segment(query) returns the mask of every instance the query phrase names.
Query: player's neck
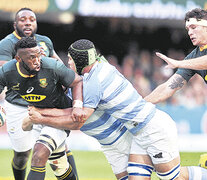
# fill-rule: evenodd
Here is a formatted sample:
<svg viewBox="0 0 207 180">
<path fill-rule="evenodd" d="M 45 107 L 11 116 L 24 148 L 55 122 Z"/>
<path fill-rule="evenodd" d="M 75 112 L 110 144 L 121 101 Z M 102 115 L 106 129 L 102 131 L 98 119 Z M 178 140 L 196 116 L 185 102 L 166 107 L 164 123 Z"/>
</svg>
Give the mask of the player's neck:
<svg viewBox="0 0 207 180">
<path fill-rule="evenodd" d="M 89 73 L 94 66 L 97 62 L 96 60 L 96 62 L 88 66 L 83 69 L 82 74 Z"/>
</svg>

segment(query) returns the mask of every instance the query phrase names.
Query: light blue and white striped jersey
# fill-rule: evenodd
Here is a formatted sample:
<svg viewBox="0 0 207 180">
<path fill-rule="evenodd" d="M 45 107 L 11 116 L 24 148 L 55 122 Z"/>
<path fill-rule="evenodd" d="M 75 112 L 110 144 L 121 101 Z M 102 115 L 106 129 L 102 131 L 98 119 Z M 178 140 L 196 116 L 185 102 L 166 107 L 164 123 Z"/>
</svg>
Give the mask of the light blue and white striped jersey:
<svg viewBox="0 0 207 180">
<path fill-rule="evenodd" d="M 81 128 L 80 130 L 84 133 L 98 140 L 101 145 L 111 145 L 117 141 L 127 130 L 123 123 L 122 123 L 117 119 L 108 114 L 103 111 L 95 110 L 94 112 L 87 120 Z M 71 98 L 71 90 L 70 88 L 67 95 Z"/>
<path fill-rule="evenodd" d="M 81 128 L 80 130 L 86 134 L 93 137 L 97 139 L 101 145 L 110 145 L 116 142 L 127 130 L 123 123 L 120 122 L 120 121 L 108 114 L 103 111 L 100 111 L 96 110 L 87 120 Z"/>
<path fill-rule="evenodd" d="M 97 111 L 104 111 L 108 115 L 110 115 L 124 124 L 124 125 L 132 134 L 136 134 L 139 130 L 147 124 L 154 115 L 156 109 L 154 105 L 150 102 L 146 102 L 127 79 L 121 74 L 119 72 L 116 68 L 101 58 L 95 64 L 89 73 L 85 73 L 83 77 L 83 87 L 84 107 L 93 108 Z"/>
</svg>

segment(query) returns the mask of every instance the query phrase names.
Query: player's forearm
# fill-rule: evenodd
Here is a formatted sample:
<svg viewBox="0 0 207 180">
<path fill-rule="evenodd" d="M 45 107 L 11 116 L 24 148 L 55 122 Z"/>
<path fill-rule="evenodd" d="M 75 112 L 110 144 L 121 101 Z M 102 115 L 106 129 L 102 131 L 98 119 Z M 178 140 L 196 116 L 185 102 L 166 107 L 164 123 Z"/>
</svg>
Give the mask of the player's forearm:
<svg viewBox="0 0 207 180">
<path fill-rule="evenodd" d="M 203 56 L 197 58 L 187 60 L 179 61 L 178 62 L 178 68 L 194 69 L 195 70 L 206 70 L 207 68 L 207 55 Z"/>
<path fill-rule="evenodd" d="M 9 61 L 4 60 L 0 60 L 0 66 L 2 66 Z"/>
<path fill-rule="evenodd" d="M 79 100 L 83 101 L 83 82 L 81 77 L 76 74 L 76 76 L 74 82 L 71 84 L 72 88 L 72 92 L 73 100 Z"/>
<path fill-rule="evenodd" d="M 162 84 L 160 85 L 147 96 L 144 98 L 145 100 L 154 104 L 156 104 L 164 101 L 171 97 L 174 93 L 174 91 L 167 87 L 166 88 L 166 84 Z"/>
<path fill-rule="evenodd" d="M 72 108 L 63 109 L 51 108 L 36 108 L 36 109 L 41 115 L 46 116 L 55 116 L 53 117 L 62 116 L 67 116 L 72 114 Z"/>
<path fill-rule="evenodd" d="M 42 116 L 42 117 L 39 123 L 44 125 L 53 127 L 58 129 L 71 130 L 76 130 L 80 129 L 83 125 L 83 123 L 75 122 L 74 123 L 71 117 L 72 116 L 67 115 L 68 116 L 61 116 L 57 117 L 51 116 Z"/>
</svg>

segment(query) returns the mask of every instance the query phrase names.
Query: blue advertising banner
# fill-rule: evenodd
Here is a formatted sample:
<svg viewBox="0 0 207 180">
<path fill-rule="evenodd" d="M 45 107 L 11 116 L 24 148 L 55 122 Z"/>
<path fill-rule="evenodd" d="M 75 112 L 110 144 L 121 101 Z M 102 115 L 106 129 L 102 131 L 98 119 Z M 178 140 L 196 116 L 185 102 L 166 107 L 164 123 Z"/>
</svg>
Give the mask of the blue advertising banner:
<svg viewBox="0 0 207 180">
<path fill-rule="evenodd" d="M 182 106 L 178 106 L 166 105 L 164 106 L 158 106 L 158 108 L 168 113 L 173 119 L 176 122 L 179 134 L 207 134 L 207 108 L 206 106 L 202 106 L 191 108 L 186 107 Z"/>
</svg>

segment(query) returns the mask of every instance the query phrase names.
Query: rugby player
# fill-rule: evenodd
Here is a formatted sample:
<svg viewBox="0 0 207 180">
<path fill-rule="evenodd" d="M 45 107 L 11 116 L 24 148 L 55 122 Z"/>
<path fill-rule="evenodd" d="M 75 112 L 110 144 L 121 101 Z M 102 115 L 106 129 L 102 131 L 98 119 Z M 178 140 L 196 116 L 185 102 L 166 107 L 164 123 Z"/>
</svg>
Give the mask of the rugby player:
<svg viewBox="0 0 207 180">
<path fill-rule="evenodd" d="M 157 55 L 168 63 L 168 67 L 173 68 L 179 68 L 167 81 L 160 85 L 148 95 L 144 99 L 147 101 L 154 103 L 158 103 L 166 100 L 171 97 L 174 93 L 183 88 L 192 77 L 196 74 L 200 75 L 203 79 L 206 84 L 207 82 L 207 53 L 207 11 L 199 8 L 196 8 L 186 13 L 185 18 L 185 27 L 192 42 L 192 44 L 196 47 L 192 52 L 187 55 L 183 61 L 176 61 L 158 52 Z M 207 161 L 207 155 L 201 155 L 199 162 L 203 162 Z M 207 168 L 205 163 L 203 163 L 203 167 Z"/>
<path fill-rule="evenodd" d="M 22 123 L 22 119 L 27 115 L 27 108 L 28 102 L 24 100 L 16 93 L 12 89 L 8 89 L 6 93 L 6 100 L 4 104 L 5 109 L 7 114 L 7 129 L 11 142 L 12 148 L 14 152 L 14 156 L 12 162 L 12 167 L 14 176 L 16 180 L 24 180 L 25 178 L 26 167 L 29 155 L 34 144 L 34 141 L 32 141 L 32 132 L 24 132 L 21 127 Z M 55 52 L 52 41 L 46 36 L 36 34 L 37 28 L 36 14 L 31 9 L 27 8 L 22 8 L 16 12 L 15 18 L 13 26 L 14 26 L 14 32 L 10 34 L 0 41 L 0 66 L 7 62 L 11 60 L 15 57 L 16 53 L 14 47 L 16 42 L 23 37 L 33 37 L 37 40 L 38 45 L 42 50 L 42 55 L 47 56 L 60 60 L 59 56 Z M 72 166 L 76 173 L 76 168 L 75 164 L 74 159 L 70 150 L 67 151 L 68 160 Z"/>
<path fill-rule="evenodd" d="M 82 79 L 72 70 L 66 67 L 63 63 L 52 58 L 42 57 L 40 48 L 33 37 L 22 37 L 15 45 L 15 49 L 17 53 L 14 60 L 12 60 L 2 66 L 0 70 L 0 91 L 7 87 L 20 95 L 20 97 L 36 107 L 46 107 L 51 108 L 55 107 L 60 108 L 66 108 L 71 107 L 71 101 L 65 93 L 62 86 L 67 87 L 71 87 L 73 90 L 73 105 L 74 115 L 78 117 L 82 117 L 82 111 L 79 104 L 77 108 L 76 102 L 82 102 Z M 38 138 L 34 146 L 30 172 L 27 179 L 30 180 L 36 179 L 41 180 L 45 178 L 45 167 L 48 157 L 50 162 L 54 167 L 54 173 L 58 179 L 71 180 L 76 180 L 76 176 L 73 171 L 71 166 L 67 161 L 67 157 L 65 153 L 65 140 L 69 133 L 65 131 L 45 126 L 39 126 L 34 128 Z"/>
</svg>

